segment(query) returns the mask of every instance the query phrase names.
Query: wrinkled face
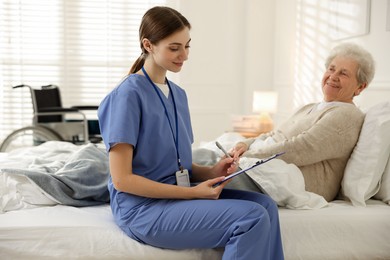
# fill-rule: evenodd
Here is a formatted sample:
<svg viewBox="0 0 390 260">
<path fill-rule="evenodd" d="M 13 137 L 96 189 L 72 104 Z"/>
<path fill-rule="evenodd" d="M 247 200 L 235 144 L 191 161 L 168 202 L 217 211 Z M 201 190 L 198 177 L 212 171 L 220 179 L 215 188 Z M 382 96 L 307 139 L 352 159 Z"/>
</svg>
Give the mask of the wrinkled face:
<svg viewBox="0 0 390 260">
<path fill-rule="evenodd" d="M 181 69 L 184 63 L 188 58 L 191 38 L 190 37 L 189 29 L 186 27 L 179 31 L 174 33 L 166 38 L 160 41 L 155 45 L 151 44 L 151 51 L 149 52 L 153 59 L 156 65 L 160 67 L 165 70 L 173 72 L 179 72 Z"/>
<path fill-rule="evenodd" d="M 322 80 L 322 89 L 324 97 L 324 101 L 328 102 L 333 101 L 352 103 L 353 97 L 359 95 L 362 90 L 366 87 L 366 83 L 362 84 L 359 84 L 357 78 L 358 63 L 354 60 L 350 58 L 337 56 L 332 60 L 324 74 Z"/>
</svg>

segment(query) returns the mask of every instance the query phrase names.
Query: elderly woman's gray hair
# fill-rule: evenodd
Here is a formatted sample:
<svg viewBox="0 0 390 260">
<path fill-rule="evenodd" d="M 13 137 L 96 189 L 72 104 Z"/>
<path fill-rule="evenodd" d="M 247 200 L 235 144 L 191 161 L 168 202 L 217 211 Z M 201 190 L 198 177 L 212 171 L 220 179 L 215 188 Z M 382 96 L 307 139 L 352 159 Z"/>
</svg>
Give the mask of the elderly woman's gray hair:
<svg viewBox="0 0 390 260">
<path fill-rule="evenodd" d="M 356 76 L 359 84 L 367 83 L 367 86 L 371 82 L 374 76 L 375 72 L 375 62 L 371 54 L 366 50 L 360 46 L 356 44 L 352 43 L 343 43 L 333 48 L 328 57 L 325 64 L 327 69 L 333 59 L 338 56 L 341 57 L 345 57 L 350 58 L 354 60 L 358 63 L 358 68 Z"/>
</svg>

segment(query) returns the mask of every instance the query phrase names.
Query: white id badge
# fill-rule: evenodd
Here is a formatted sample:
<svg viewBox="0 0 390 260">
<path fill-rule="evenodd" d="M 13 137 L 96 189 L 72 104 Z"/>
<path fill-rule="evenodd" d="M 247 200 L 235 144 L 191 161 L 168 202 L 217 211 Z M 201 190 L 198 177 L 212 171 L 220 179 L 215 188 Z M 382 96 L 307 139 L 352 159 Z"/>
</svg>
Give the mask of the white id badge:
<svg viewBox="0 0 390 260">
<path fill-rule="evenodd" d="M 180 170 L 176 172 L 176 177 L 178 187 L 179 186 L 190 187 L 190 183 L 188 170 L 186 169 L 185 169 L 182 171 Z"/>
</svg>

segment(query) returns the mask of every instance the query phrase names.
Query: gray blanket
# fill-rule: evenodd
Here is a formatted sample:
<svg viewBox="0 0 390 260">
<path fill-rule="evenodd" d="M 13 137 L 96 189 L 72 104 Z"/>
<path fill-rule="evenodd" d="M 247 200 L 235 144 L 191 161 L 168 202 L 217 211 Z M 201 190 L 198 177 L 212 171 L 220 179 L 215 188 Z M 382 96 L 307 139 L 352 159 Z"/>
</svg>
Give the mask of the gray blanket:
<svg viewBox="0 0 390 260">
<path fill-rule="evenodd" d="M 92 144 L 77 146 L 70 144 L 64 144 L 57 142 L 49 142 L 40 146 L 29 148 L 24 151 L 17 151 L 9 156 L 8 165 L 0 165 L 1 171 L 11 174 L 25 175 L 45 192 L 61 204 L 73 206 L 89 206 L 101 204 L 109 202 L 109 194 L 107 188 L 107 184 L 109 176 L 108 156 L 104 150 L 99 148 Z"/>
</svg>

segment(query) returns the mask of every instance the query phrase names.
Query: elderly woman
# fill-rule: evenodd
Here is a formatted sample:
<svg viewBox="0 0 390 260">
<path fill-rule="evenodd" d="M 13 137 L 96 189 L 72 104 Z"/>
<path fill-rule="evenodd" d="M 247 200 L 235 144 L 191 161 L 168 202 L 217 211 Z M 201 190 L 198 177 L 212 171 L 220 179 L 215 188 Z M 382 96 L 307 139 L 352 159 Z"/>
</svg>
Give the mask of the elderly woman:
<svg viewBox="0 0 390 260">
<path fill-rule="evenodd" d="M 332 50 L 325 64 L 326 68 L 322 80 L 323 101 L 306 105 L 300 109 L 288 120 L 272 132 L 236 144 L 231 153 L 236 160 L 239 156 L 263 158 L 279 152 L 287 152 L 280 158 L 288 163 L 292 163 L 299 167 L 304 177 L 306 190 L 321 195 L 328 201 L 333 200 L 338 194 L 345 167 L 359 136 L 360 131 L 365 115 L 353 104 L 353 98 L 358 95 L 366 88 L 373 78 L 375 72 L 374 61 L 370 53 L 357 45 L 348 43 L 339 45 Z M 255 143 L 260 140 L 264 140 L 267 145 L 260 146 Z M 230 187 L 234 186 L 233 182 Z"/>
</svg>

